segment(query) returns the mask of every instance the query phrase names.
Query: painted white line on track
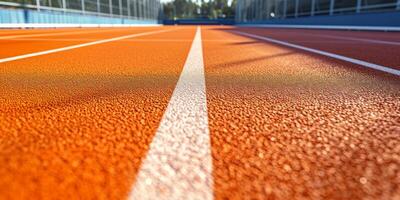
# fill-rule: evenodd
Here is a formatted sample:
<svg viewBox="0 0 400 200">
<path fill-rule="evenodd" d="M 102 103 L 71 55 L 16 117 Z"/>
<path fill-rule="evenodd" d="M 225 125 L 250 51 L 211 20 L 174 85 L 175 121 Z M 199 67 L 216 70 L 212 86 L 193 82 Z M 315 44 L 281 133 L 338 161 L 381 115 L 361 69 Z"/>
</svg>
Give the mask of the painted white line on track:
<svg viewBox="0 0 400 200">
<path fill-rule="evenodd" d="M 94 45 L 110 42 L 126 39 L 131 38 L 148 35 L 166 32 L 177 30 L 179 29 L 169 29 L 167 30 L 163 30 L 140 33 L 139 33 L 123 36 L 112 38 L 100 40 L 95 41 L 81 44 L 64 47 L 55 49 L 38 52 L 21 55 L 17 56 L 0 59 L 0 63 L 2 63 L 17 60 L 31 57 L 44 55 L 58 52 L 65 51 L 78 48 Z"/>
<path fill-rule="evenodd" d="M 26 34 L 12 35 L 0 36 L 0 40 L 6 40 L 22 38 L 28 38 L 37 37 L 52 36 L 71 35 L 84 34 L 97 33 L 110 32 L 114 32 L 117 30 L 122 30 L 120 29 L 110 29 L 104 30 L 96 28 L 91 28 L 91 29 L 83 31 L 81 29 L 80 31 L 68 30 L 64 32 L 60 32 L 52 33 L 51 32 L 47 33 L 38 33 Z"/>
<path fill-rule="evenodd" d="M 53 39 L 47 38 L 17 38 L 15 39 L 8 39 L 11 41 L 83 41 L 95 41 L 99 39 L 81 38 L 74 39 L 62 38 L 51 38 Z M 123 41 L 126 42 L 124 41 L 144 42 L 190 42 L 193 40 L 191 39 L 140 39 L 135 38 L 131 39 L 127 39 Z M 210 39 L 212 40 L 202 40 L 203 44 L 205 42 L 242 42 L 242 40 L 214 40 Z M 343 42 L 346 43 L 350 43 L 348 42 Z"/>
<path fill-rule="evenodd" d="M 282 25 L 276 24 L 240 24 L 235 26 L 246 27 L 269 28 L 285 28 L 306 29 L 313 29 L 344 30 L 356 30 L 375 31 L 400 31 L 400 27 L 392 26 L 350 26 L 330 25 L 296 25 L 280 24 Z"/>
<path fill-rule="evenodd" d="M 319 50 L 306 47 L 290 43 L 283 41 L 278 40 L 267 37 L 243 32 L 239 31 L 230 31 L 232 32 L 241 35 L 261 40 L 273 43 L 290 47 L 322 55 L 340 60 L 345 61 L 362 66 L 380 71 L 389 73 L 391 74 L 400 76 L 400 70 L 375 64 L 360 60 L 331 53 Z"/>
<path fill-rule="evenodd" d="M 17 41 L 96 41 L 99 39 L 81 38 L 76 39 L 58 38 L 54 39 L 40 38 L 20 38 L 18 39 L 12 39 L 10 40 Z M 124 42 L 126 41 L 143 42 L 190 42 L 193 40 L 189 39 L 148 39 L 140 39 L 135 38 L 131 39 L 125 39 Z"/>
<path fill-rule="evenodd" d="M 358 38 L 342 36 L 323 35 L 319 34 L 303 33 L 302 33 L 300 34 L 305 35 L 307 35 L 320 37 L 336 39 L 340 39 L 354 41 L 359 41 L 369 43 L 381 44 L 392 45 L 400 45 L 400 42 L 387 41 L 381 40 L 372 39 Z"/>
<path fill-rule="evenodd" d="M 108 27 L 152 27 L 163 26 L 160 24 L 85 24 L 57 23 L 4 23 L 0 23 L 0 28 L 87 28 Z"/>
<path fill-rule="evenodd" d="M 160 125 L 153 139 L 146 157 L 142 164 L 129 198 L 137 200 L 170 199 L 179 200 L 196 199 L 209 200 L 213 199 L 212 161 L 206 101 L 204 69 L 202 50 L 201 31 L 198 26 L 197 31 L 185 64 L 166 111 L 160 123 Z"/>
</svg>

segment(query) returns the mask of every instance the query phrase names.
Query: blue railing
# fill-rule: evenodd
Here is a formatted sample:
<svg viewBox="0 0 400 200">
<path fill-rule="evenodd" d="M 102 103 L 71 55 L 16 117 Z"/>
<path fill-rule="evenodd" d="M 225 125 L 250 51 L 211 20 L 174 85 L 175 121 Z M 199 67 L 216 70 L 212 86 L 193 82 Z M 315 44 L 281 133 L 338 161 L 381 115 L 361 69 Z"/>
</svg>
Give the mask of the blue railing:
<svg viewBox="0 0 400 200">
<path fill-rule="evenodd" d="M 317 16 L 297 18 L 277 19 L 264 20 L 260 20 L 245 22 L 241 22 L 236 24 L 254 24 L 287 25 L 320 25 L 343 26 L 378 26 L 376 27 L 385 26 L 383 27 L 391 26 L 400 27 L 400 12 L 385 12 L 381 13 L 372 13 L 350 14 L 344 15 L 322 16 Z"/>
<path fill-rule="evenodd" d="M 39 11 L 27 9 L 0 9 L 0 23 L 15 24 L 29 24 L 33 23 L 56 24 L 156 24 L 159 22 L 156 20 L 151 20 L 145 19 L 141 20 L 118 18 L 106 17 L 90 15 L 86 15 L 77 13 L 67 13 L 56 11 L 45 11 L 47 10 Z"/>
</svg>

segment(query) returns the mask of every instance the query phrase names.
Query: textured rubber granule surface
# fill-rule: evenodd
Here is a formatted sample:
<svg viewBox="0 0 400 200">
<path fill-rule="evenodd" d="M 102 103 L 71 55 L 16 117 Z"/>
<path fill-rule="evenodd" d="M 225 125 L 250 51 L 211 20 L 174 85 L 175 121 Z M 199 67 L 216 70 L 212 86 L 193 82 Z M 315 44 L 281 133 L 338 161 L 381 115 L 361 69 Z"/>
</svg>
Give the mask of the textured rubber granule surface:
<svg viewBox="0 0 400 200">
<path fill-rule="evenodd" d="M 159 30 L 167 29 L 169 28 L 155 27 L 145 27 L 141 28 L 120 28 L 114 29 L 110 28 L 88 29 L 77 29 L 65 31 L 55 30 L 47 30 L 47 32 L 36 33 L 28 34 L 15 34 L 4 36 L 0 36 L 0 45 L 2 49 L 0 52 L 0 58 L 4 58 L 41 51 L 64 47 L 98 40 L 105 39 L 139 33 L 152 31 Z M 14 38 L 6 38 L 8 37 L 16 37 Z M 1 29 L 0 33 L 2 33 Z"/>
<path fill-rule="evenodd" d="M 223 39 L 227 42 L 204 42 L 204 53 L 210 129 L 214 169 L 215 195 L 217 199 L 400 199 L 399 177 L 400 169 L 400 140 L 398 136 L 400 129 L 400 83 L 397 77 L 373 71 L 360 69 L 347 63 L 339 62 L 320 56 L 305 54 L 301 51 L 269 44 L 232 34 L 219 28 L 203 29 L 203 40 Z"/>
<path fill-rule="evenodd" d="M 190 38 L 194 38 L 195 28 L 188 27 L 176 33 L 158 33 L 168 40 L 186 38 L 188 42 L 151 42 L 152 36 L 142 36 L 149 41 L 145 43 L 130 40 L 107 43 L 51 54 L 14 61 L 1 64 L 0 107 L 0 165 L 0 199 L 28 199 L 32 197 L 39 199 L 124 199 L 129 193 L 142 159 L 146 152 L 168 103 L 181 71 L 191 44 Z"/>
<path fill-rule="evenodd" d="M 383 33 L 379 32 L 375 33 L 367 32 L 342 31 L 300 30 L 273 29 L 251 28 L 234 28 L 237 30 L 268 37 L 303 46 L 320 50 L 369 62 L 397 69 L 400 69 L 400 58 L 399 54 L 400 50 L 400 33 Z M 335 37 L 343 37 L 359 39 L 367 39 L 398 43 L 398 45 L 385 44 L 381 44 L 363 41 L 349 40 L 341 38 L 333 38 Z M 375 34 L 375 38 L 371 37 Z"/>
</svg>

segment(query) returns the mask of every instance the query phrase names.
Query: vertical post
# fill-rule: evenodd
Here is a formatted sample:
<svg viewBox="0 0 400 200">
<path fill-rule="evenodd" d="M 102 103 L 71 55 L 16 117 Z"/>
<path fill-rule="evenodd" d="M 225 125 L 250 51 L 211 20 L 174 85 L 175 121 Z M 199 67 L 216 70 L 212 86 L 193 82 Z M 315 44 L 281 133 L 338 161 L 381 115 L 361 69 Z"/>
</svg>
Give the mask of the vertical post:
<svg viewBox="0 0 400 200">
<path fill-rule="evenodd" d="M 113 15 L 112 6 L 112 0 L 109 0 L 109 13 L 111 17 Z"/>
<path fill-rule="evenodd" d="M 311 14 L 309 15 L 314 16 L 315 8 L 315 0 L 312 0 L 311 5 Z"/>
<path fill-rule="evenodd" d="M 133 15 L 135 19 L 137 18 L 137 14 L 136 9 L 137 5 L 136 4 L 136 0 L 132 0 L 133 8 Z"/>
<path fill-rule="evenodd" d="M 258 3 L 260 2 L 257 0 L 256 1 L 254 4 L 253 9 L 252 13 L 253 11 L 253 17 L 254 21 L 257 21 L 258 20 L 258 16 L 257 9 L 259 5 Z"/>
<path fill-rule="evenodd" d="M 127 0 L 127 4 L 128 10 L 127 10 L 129 18 L 130 18 L 131 14 L 130 1 L 131 0 Z"/>
<path fill-rule="evenodd" d="M 97 14 L 100 14 L 100 0 L 98 0 L 96 1 L 97 9 Z"/>
<path fill-rule="evenodd" d="M 40 9 L 40 0 L 36 0 L 36 5 L 38 12 Z"/>
<path fill-rule="evenodd" d="M 148 0 L 147 3 L 146 7 L 148 11 L 148 19 L 151 19 L 151 12 L 152 11 L 151 7 L 152 9 L 151 4 L 151 0 Z"/>
<path fill-rule="evenodd" d="M 266 19 L 264 18 L 265 14 L 264 16 L 265 10 L 265 1 L 261 1 L 260 4 L 259 11 L 260 15 L 260 19 L 262 20 Z"/>
<path fill-rule="evenodd" d="M 145 19 L 148 19 L 148 0 L 146 1 L 144 1 L 144 5 L 143 6 Z"/>
<path fill-rule="evenodd" d="M 245 2 L 242 0 L 241 7 L 240 6 L 241 12 L 241 17 L 240 15 L 241 19 L 240 19 L 243 23 L 245 20 L 245 15 L 246 17 L 245 13 L 246 15 L 246 9 Z"/>
<path fill-rule="evenodd" d="M 148 14 L 147 3 L 148 0 L 144 0 L 146 1 L 143 1 L 143 15 L 146 20 L 148 18 Z"/>
<path fill-rule="evenodd" d="M 156 6 L 157 8 L 156 1 L 154 0 L 152 0 L 152 19 L 155 20 L 156 18 Z"/>
<path fill-rule="evenodd" d="M 259 0 L 259 1 L 258 5 L 256 9 L 257 9 L 256 12 L 258 16 L 258 19 L 261 20 L 263 19 L 262 12 L 263 4 L 263 0 Z"/>
<path fill-rule="evenodd" d="M 66 4 L 66 0 L 62 0 L 62 7 L 64 12 L 66 12 L 66 6 L 67 8 Z"/>
<path fill-rule="evenodd" d="M 251 10 L 250 11 L 251 15 L 250 13 L 251 21 L 254 21 L 255 19 L 254 13 L 255 15 L 254 10 L 255 5 L 253 2 L 251 5 Z"/>
<path fill-rule="evenodd" d="M 239 1 L 236 6 L 235 11 L 236 15 L 235 16 L 235 21 L 238 21 L 239 17 L 239 13 L 238 10 L 240 2 L 241 1 Z"/>
<path fill-rule="evenodd" d="M 121 17 L 123 15 L 122 6 L 122 0 L 119 0 L 119 13 Z"/>
<path fill-rule="evenodd" d="M 299 8 L 298 10 L 299 6 L 299 0 L 295 0 L 295 18 L 299 17 L 298 16 L 298 14 Z"/>
<path fill-rule="evenodd" d="M 153 11 L 154 5 L 153 4 L 153 0 L 150 0 L 149 4 L 151 5 L 149 6 L 150 12 L 150 19 L 153 19 L 154 18 L 153 14 L 154 16 L 154 11 L 153 13 L 154 9 Z"/>
<path fill-rule="evenodd" d="M 397 3 L 396 10 L 400 10 L 400 0 L 397 0 Z"/>
<path fill-rule="evenodd" d="M 242 21 L 243 15 L 242 11 L 243 12 L 242 8 L 243 6 L 242 7 L 243 1 L 239 2 L 241 3 L 238 2 L 239 7 L 238 8 L 239 15 L 238 18 L 239 16 L 239 21 Z"/>
<path fill-rule="evenodd" d="M 356 9 L 356 13 L 360 13 L 361 11 L 361 6 L 362 0 L 357 0 Z"/>
<path fill-rule="evenodd" d="M 49 7 L 52 7 L 52 0 L 48 0 L 49 2 Z"/>
<path fill-rule="evenodd" d="M 246 7 L 246 2 L 242 1 L 242 5 L 241 9 L 242 9 L 241 17 L 241 21 L 245 22 L 243 21 L 245 21 L 247 12 Z"/>
<path fill-rule="evenodd" d="M 146 14 L 145 10 L 146 12 L 145 7 L 145 2 L 142 0 L 140 4 L 141 12 L 141 17 L 142 19 L 146 19 Z"/>
<path fill-rule="evenodd" d="M 160 0 L 157 0 L 156 3 L 157 7 L 156 5 L 156 19 L 159 20 L 161 19 L 160 13 L 163 13 L 162 9 L 163 9 L 159 1 Z"/>
<path fill-rule="evenodd" d="M 246 14 L 245 16 L 246 12 L 246 9 L 245 2 L 242 0 L 241 7 L 240 6 L 241 12 L 241 19 L 239 19 L 243 22 L 245 20 Z"/>
<path fill-rule="evenodd" d="M 257 11 L 258 5 L 258 0 L 257 3 L 254 3 L 252 11 L 253 12 L 252 16 L 253 14 L 253 21 L 257 21 L 258 19 L 258 15 Z"/>
<path fill-rule="evenodd" d="M 146 6 L 147 14 L 147 18 L 150 19 L 151 17 L 151 11 L 150 7 L 151 9 L 150 1 L 151 0 L 147 1 Z"/>
<path fill-rule="evenodd" d="M 287 0 L 284 0 L 283 14 L 283 18 L 286 18 L 287 14 Z"/>
<path fill-rule="evenodd" d="M 143 4 L 142 0 L 139 0 L 138 3 L 139 15 L 140 19 L 144 19 Z"/>
<path fill-rule="evenodd" d="M 81 9 L 82 13 L 85 13 L 85 0 L 81 0 Z"/>
<path fill-rule="evenodd" d="M 329 15 L 333 15 L 334 14 L 335 0 L 330 0 L 330 8 Z"/>
</svg>

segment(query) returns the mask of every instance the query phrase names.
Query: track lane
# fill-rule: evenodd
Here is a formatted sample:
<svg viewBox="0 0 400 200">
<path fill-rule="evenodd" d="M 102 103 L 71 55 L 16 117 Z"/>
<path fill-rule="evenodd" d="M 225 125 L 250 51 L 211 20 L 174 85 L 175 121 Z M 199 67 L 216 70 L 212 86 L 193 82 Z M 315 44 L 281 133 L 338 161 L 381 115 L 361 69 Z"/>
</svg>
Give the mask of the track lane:
<svg viewBox="0 0 400 200">
<path fill-rule="evenodd" d="M 294 34 L 302 35 L 305 34 L 305 35 L 309 34 L 325 36 L 331 36 L 350 37 L 362 39 L 369 39 L 385 41 L 390 42 L 400 42 L 400 37 L 398 32 L 394 32 L 374 31 L 355 31 L 339 30 L 335 30 L 313 29 L 294 29 L 274 28 L 263 28 L 261 29 L 267 30 L 272 33 Z"/>
<path fill-rule="evenodd" d="M 400 115 L 399 105 L 400 92 L 400 83 L 397 77 L 375 71 L 360 69 L 348 63 L 333 60 L 292 49 L 260 42 L 252 39 L 235 35 L 217 28 L 203 29 L 203 40 L 223 39 L 228 40 L 242 40 L 242 42 L 204 42 L 204 57 L 205 61 L 207 97 L 214 169 L 215 194 L 216 199 L 386 199 L 396 199 L 400 194 L 397 177 L 400 164 L 398 158 L 400 141 L 397 137 Z"/>
<path fill-rule="evenodd" d="M 105 28 L 44 28 L 22 29 L 0 29 L 0 39 L 3 38 L 15 37 L 17 38 L 29 36 L 33 36 L 34 37 L 44 35 L 66 35 L 79 33 L 84 32 L 88 32 L 117 31 L 127 29 L 126 27 L 117 27 L 109 28 L 103 27 Z M 147 28 L 145 27 L 136 27 L 139 28 Z"/>
<path fill-rule="evenodd" d="M 0 35 L 1 37 L 6 36 L 24 35 L 27 34 L 39 34 L 53 32 L 64 32 L 83 30 L 80 28 L 62 28 L 58 29 L 52 28 L 46 28 L 44 29 L 0 29 Z"/>
<path fill-rule="evenodd" d="M 31 36 L 23 37 L 23 40 L 13 39 L 8 39 L 0 40 L 0 45 L 2 49 L 0 52 L 0 58 L 4 58 L 16 56 L 35 52 L 42 51 L 74 45 L 84 43 L 90 40 L 94 41 L 104 39 L 116 37 L 138 33 L 141 33 L 159 30 L 164 30 L 173 29 L 176 27 L 134 27 L 136 28 L 112 29 L 104 29 L 106 30 L 99 29 L 99 31 L 90 30 L 86 31 L 69 32 L 69 34 L 65 33 L 61 35 L 51 35 L 36 37 Z M 60 34 L 64 32 L 58 32 Z M 48 38 L 48 41 L 44 40 Z"/>
<path fill-rule="evenodd" d="M 341 38 L 339 37 L 353 37 L 356 39 L 363 39 L 380 40 L 384 42 L 400 42 L 400 33 L 366 32 L 342 31 L 305 30 L 268 29 L 256 28 L 234 28 L 237 30 L 271 38 L 299 45 L 345 56 L 393 68 L 400 69 L 400 58 L 397 53 L 400 52 L 400 46 L 396 45 L 390 44 L 352 40 Z M 377 35 L 374 38 L 373 35 Z"/>
<path fill-rule="evenodd" d="M 85 199 L 93 198 L 100 199 L 124 199 L 129 192 L 142 159 L 146 152 L 171 95 L 183 66 L 195 32 L 195 28 L 188 27 L 176 33 L 162 33 L 165 37 L 159 37 L 172 41 L 160 43 L 159 41 L 140 43 L 134 41 L 116 42 L 103 44 L 0 64 L 2 71 L 1 76 L 0 111 L 1 131 L 0 142 L 0 160 L 1 166 L 0 199 L 25 199 L 33 196 L 44 199 L 70 199 L 79 197 Z M 184 39 L 188 41 L 176 43 L 173 39 Z M 143 36 L 143 39 L 151 40 L 153 36 Z"/>
</svg>

